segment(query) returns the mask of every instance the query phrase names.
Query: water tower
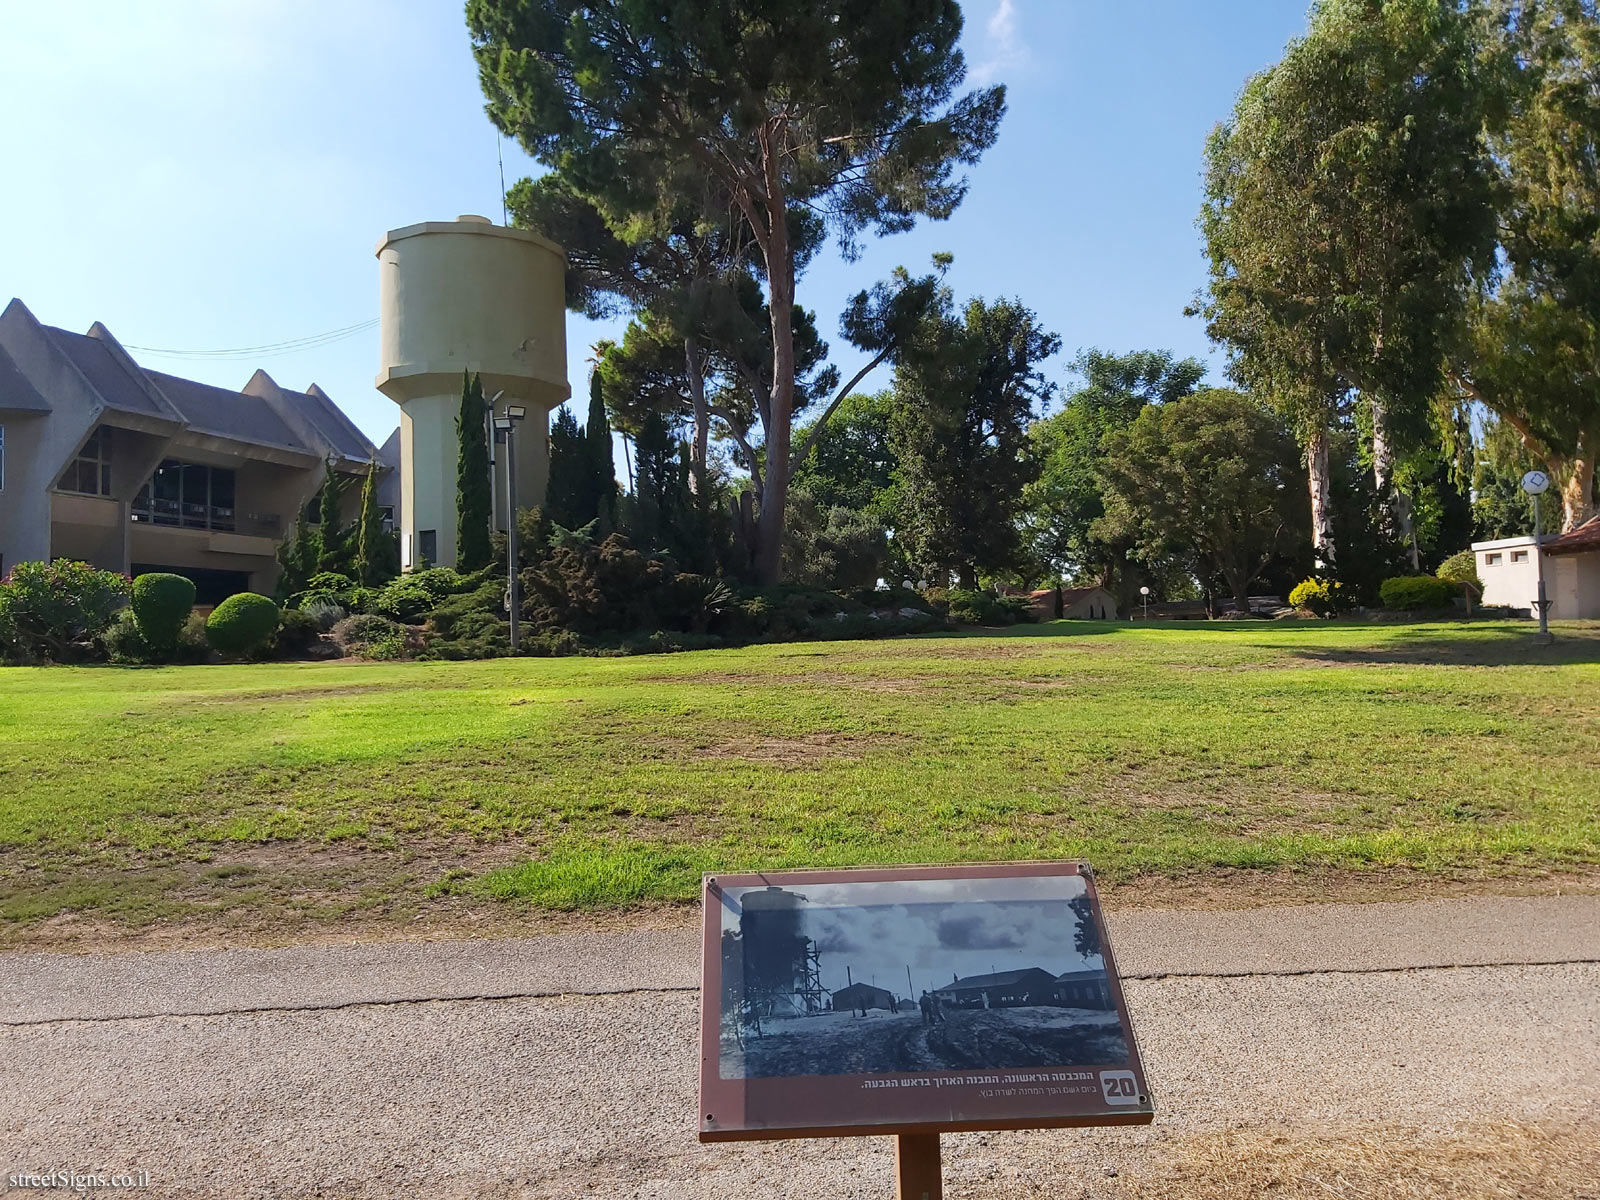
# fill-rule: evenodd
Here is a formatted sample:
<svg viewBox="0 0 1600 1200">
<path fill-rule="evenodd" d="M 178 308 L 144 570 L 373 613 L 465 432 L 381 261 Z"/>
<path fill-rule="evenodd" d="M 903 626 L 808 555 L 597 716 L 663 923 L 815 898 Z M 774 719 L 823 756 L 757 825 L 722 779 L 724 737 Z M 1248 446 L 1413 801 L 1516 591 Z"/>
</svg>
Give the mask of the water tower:
<svg viewBox="0 0 1600 1200">
<path fill-rule="evenodd" d="M 516 440 L 519 508 L 543 504 L 548 466 L 548 413 L 567 399 L 564 284 L 565 254 L 559 246 L 531 232 L 493 225 L 486 217 L 467 215 L 452 221 L 419 223 L 390 231 L 378 245 L 380 305 L 380 367 L 375 386 L 401 407 L 401 509 L 398 515 L 403 566 L 411 569 L 425 556 L 432 565 L 456 565 L 458 418 L 464 370 L 480 373 L 486 398 L 501 393 L 495 411 L 519 404 L 528 410 Z M 497 529 L 508 527 L 503 446 L 495 449 L 494 519 Z"/>
</svg>

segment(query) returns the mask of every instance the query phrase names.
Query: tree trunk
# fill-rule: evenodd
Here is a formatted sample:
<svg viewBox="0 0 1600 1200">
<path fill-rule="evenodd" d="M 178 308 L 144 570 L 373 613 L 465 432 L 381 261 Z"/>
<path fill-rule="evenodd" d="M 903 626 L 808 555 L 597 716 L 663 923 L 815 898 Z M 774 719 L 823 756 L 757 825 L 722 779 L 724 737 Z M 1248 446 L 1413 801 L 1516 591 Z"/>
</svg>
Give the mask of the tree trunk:
<svg viewBox="0 0 1600 1200">
<path fill-rule="evenodd" d="M 1242 585 L 1235 583 L 1234 588 L 1234 597 L 1236 608 L 1236 614 L 1239 619 L 1248 619 L 1251 612 L 1249 601 L 1249 587 L 1247 583 Z"/>
<path fill-rule="evenodd" d="M 1600 430 L 1592 435 L 1586 434 L 1580 438 L 1577 451 L 1566 460 L 1567 472 L 1560 483 L 1563 507 L 1563 532 L 1576 528 L 1595 515 L 1596 509 L 1593 499 L 1597 452 L 1600 448 Z"/>
<path fill-rule="evenodd" d="M 975 590 L 977 585 L 976 571 L 973 565 L 969 563 L 960 564 L 956 570 L 958 587 L 965 590 Z"/>
<path fill-rule="evenodd" d="M 785 226 L 786 215 L 781 195 L 774 193 L 768 203 L 769 233 L 766 250 L 773 359 L 773 376 L 766 433 L 765 458 L 766 469 L 759 517 L 755 567 L 758 581 L 767 587 L 780 582 L 782 536 L 789 479 L 795 368 L 792 326 L 795 294 L 794 264 Z"/>
<path fill-rule="evenodd" d="M 705 392 L 704 355 L 696 338 L 685 338 L 685 358 L 692 410 L 692 429 L 690 449 L 690 489 L 698 498 L 706 494 L 706 474 L 708 454 L 709 421 L 710 417 Z"/>
<path fill-rule="evenodd" d="M 1376 395 L 1369 395 L 1372 420 L 1372 448 L 1375 485 L 1384 511 L 1388 534 L 1408 547 L 1412 571 L 1420 571 L 1420 555 L 1414 529 L 1411 499 L 1400 493 L 1395 483 L 1393 449 L 1389 436 L 1386 402 Z"/>
<path fill-rule="evenodd" d="M 1319 570 L 1334 567 L 1335 553 L 1330 507 L 1330 439 L 1326 429 L 1318 429 L 1308 437 L 1306 454 L 1311 512 L 1312 538 L 1315 568 Z"/>
</svg>

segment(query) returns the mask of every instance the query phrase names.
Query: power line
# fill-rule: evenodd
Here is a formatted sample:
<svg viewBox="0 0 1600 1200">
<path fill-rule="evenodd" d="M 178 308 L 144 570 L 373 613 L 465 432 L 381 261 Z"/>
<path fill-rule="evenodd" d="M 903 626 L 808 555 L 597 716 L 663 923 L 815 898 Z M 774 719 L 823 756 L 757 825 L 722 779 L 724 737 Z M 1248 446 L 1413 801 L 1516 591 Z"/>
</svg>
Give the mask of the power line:
<svg viewBox="0 0 1600 1200">
<path fill-rule="evenodd" d="M 162 348 L 125 344 L 127 350 L 163 357 L 227 359 L 232 358 L 257 358 L 291 354 L 335 343 L 376 327 L 380 323 L 377 317 L 356 324 L 304 337 L 254 346 L 223 349 L 184 349 Z"/>
</svg>

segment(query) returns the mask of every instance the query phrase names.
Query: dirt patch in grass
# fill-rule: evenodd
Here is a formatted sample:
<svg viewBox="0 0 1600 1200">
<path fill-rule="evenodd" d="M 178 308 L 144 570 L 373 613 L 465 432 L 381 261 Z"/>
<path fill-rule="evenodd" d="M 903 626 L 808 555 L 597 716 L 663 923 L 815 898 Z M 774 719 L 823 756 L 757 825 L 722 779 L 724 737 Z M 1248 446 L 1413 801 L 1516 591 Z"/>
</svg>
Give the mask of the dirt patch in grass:
<svg viewBox="0 0 1600 1200">
<path fill-rule="evenodd" d="M 696 749 L 695 756 L 713 759 L 730 759 L 798 769 L 809 767 L 823 760 L 857 760 L 876 750 L 886 748 L 904 740 L 900 735 L 884 732 L 857 733 L 843 732 L 820 732 L 794 738 L 747 736 Z"/>
<path fill-rule="evenodd" d="M 1439 1131 L 1377 1122 L 1359 1127 L 1300 1127 L 1289 1129 L 1240 1129 L 1179 1137 L 1153 1145 L 1141 1166 L 1108 1178 L 1096 1194 L 1119 1200 L 1218 1200 L 1269 1196 L 1277 1200 L 1367 1200 L 1503 1200 L 1508 1197 L 1600 1200 L 1600 1122 L 1467 1123 Z"/>
</svg>

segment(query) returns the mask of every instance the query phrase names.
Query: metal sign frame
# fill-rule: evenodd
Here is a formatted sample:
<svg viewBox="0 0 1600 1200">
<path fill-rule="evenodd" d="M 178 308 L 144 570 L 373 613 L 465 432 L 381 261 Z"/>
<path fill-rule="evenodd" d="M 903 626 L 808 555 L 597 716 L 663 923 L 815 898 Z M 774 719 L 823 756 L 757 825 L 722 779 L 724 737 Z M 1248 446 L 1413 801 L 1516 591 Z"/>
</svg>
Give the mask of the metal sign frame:
<svg viewBox="0 0 1600 1200">
<path fill-rule="evenodd" d="M 701 1071 L 697 1134 L 702 1142 L 866 1135 L 925 1135 L 945 1132 L 1149 1124 L 1155 1112 L 1090 869 L 1074 861 L 706 875 L 702 889 Z M 742 950 L 733 944 L 748 942 L 746 889 L 761 889 L 764 907 L 773 904 L 798 911 L 806 890 L 833 887 L 832 895 L 860 895 L 860 903 L 814 906 L 810 911 L 872 911 L 875 892 L 892 908 L 917 906 L 886 897 L 909 894 L 903 885 L 924 885 L 920 894 L 938 895 L 938 884 L 951 885 L 950 894 L 1001 897 L 1000 903 L 1070 906 L 1079 896 L 1088 901 L 1110 1004 L 1126 1055 L 1106 1061 L 859 1073 L 723 1075 L 729 1036 L 737 1036 L 739 1069 L 744 1072 L 746 1028 L 761 1025 L 759 1014 L 752 1016 Z M 821 1030 L 825 1019 L 842 1026 L 834 1009 L 816 1010 L 797 983 L 791 1005 L 803 1004 L 807 1030 Z M 911 1009 L 894 1000 L 892 1010 L 872 1017 L 899 1016 L 902 1022 L 917 1023 Z M 738 952 L 740 979 L 724 979 L 724 955 Z M 854 996 L 888 991 L 856 982 L 838 990 Z M 797 949 L 795 962 L 816 961 L 814 944 Z M 935 902 L 960 905 L 965 914 L 987 899 Z M 1110 1025 L 1103 1017 L 1095 1030 L 1102 1040 L 1110 1035 Z M 729 1035 L 729 1004 L 735 1004 L 736 1035 Z M 782 1034 L 784 1020 L 769 1019 L 766 1030 Z M 757 1005 L 770 1008 L 773 999 L 762 992 Z M 726 924 L 736 916 L 740 929 L 735 936 Z M 1026 969 L 988 976 L 1028 975 Z M 996 1012 L 1012 1007 L 999 996 Z M 1047 1008 L 1070 1008 L 1054 999 Z M 1030 899 L 1030 888 L 1045 898 Z"/>
</svg>

